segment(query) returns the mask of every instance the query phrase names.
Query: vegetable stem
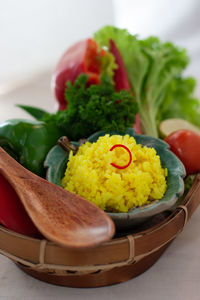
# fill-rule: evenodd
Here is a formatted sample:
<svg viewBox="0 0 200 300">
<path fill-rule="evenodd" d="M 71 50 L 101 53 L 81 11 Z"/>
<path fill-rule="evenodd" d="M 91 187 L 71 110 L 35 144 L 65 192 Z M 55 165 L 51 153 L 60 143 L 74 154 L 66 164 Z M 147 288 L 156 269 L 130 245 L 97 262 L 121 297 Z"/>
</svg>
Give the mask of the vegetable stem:
<svg viewBox="0 0 200 300">
<path fill-rule="evenodd" d="M 157 126 L 155 120 L 155 116 L 156 114 L 152 111 L 148 112 L 145 110 L 141 110 L 140 113 L 140 118 L 142 130 L 145 134 L 145 135 L 152 136 L 156 138 L 158 138 L 158 131 Z"/>
</svg>

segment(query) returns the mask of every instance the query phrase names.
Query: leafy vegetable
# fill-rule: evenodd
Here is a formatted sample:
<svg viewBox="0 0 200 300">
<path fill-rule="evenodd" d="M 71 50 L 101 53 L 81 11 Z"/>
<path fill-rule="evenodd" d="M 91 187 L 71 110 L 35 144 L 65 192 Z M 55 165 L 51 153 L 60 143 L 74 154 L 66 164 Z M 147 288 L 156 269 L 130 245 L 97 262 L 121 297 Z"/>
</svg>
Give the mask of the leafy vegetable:
<svg viewBox="0 0 200 300">
<path fill-rule="evenodd" d="M 39 121 L 42 120 L 42 119 L 47 112 L 48 111 L 46 111 L 42 109 L 30 106 L 22 105 L 15 105 L 18 107 L 22 109 L 28 113 L 32 116 L 37 120 Z"/>
<path fill-rule="evenodd" d="M 181 204 L 184 199 L 192 186 L 194 182 L 195 176 L 197 175 L 192 174 L 194 175 L 189 175 L 185 177 L 184 182 L 185 187 L 184 190 L 184 194 L 181 196 L 176 204 L 177 207 Z"/>
<path fill-rule="evenodd" d="M 114 87 L 110 82 L 109 77 L 103 76 L 100 85 L 95 85 L 87 86 L 87 75 L 81 74 L 72 85 L 71 82 L 67 82 L 66 94 L 66 98 L 68 102 L 68 106 L 66 110 L 57 112 L 56 114 L 45 113 L 42 117 L 42 121 L 52 124 L 60 130 L 71 140 L 77 140 L 81 138 L 86 138 L 90 135 L 99 130 L 112 131 L 118 131 L 125 132 L 126 127 L 131 127 L 135 120 L 135 115 L 138 111 L 138 106 L 131 93 L 124 90 L 115 93 Z M 37 108 L 36 110 L 31 107 L 20 106 L 33 116 L 40 119 L 40 112 L 37 116 Z"/>
<path fill-rule="evenodd" d="M 199 113 L 194 108 L 198 106 L 196 100 L 191 95 L 194 88 L 194 81 L 190 78 L 183 79 L 181 75 L 189 61 L 187 54 L 185 49 L 178 48 L 169 42 L 163 43 L 156 37 L 150 37 L 140 41 L 137 36 L 130 35 L 127 30 L 109 26 L 105 26 L 94 34 L 94 39 L 98 42 L 100 47 L 107 47 L 110 39 L 114 40 L 123 58 L 129 78 L 131 86 L 138 104 L 142 128 L 144 133 L 150 135 L 157 137 L 158 133 L 157 125 L 165 116 L 164 107 L 168 111 L 168 115 L 173 114 L 173 117 L 184 117 L 187 115 L 186 119 L 195 124 L 200 126 Z M 176 109 L 174 111 L 174 105 L 176 105 Z M 179 94 L 177 101 L 177 93 Z"/>
<path fill-rule="evenodd" d="M 193 96 L 194 90 L 196 85 L 196 81 L 191 77 L 183 78 L 179 76 L 173 80 L 168 86 L 166 92 L 164 100 L 157 116 L 159 122 L 166 119 L 172 118 L 176 118 L 178 117 L 188 121 L 200 127 L 200 117 L 199 113 L 200 111 L 200 107 L 199 100 Z"/>
<path fill-rule="evenodd" d="M 185 181 L 185 192 L 188 192 L 190 189 L 194 181 L 195 177 L 195 175 L 188 175 L 185 179 L 184 183 Z"/>
<path fill-rule="evenodd" d="M 117 70 L 117 66 L 115 62 L 115 59 L 112 53 L 108 52 L 104 55 L 100 57 L 101 69 L 101 74 L 109 77 L 112 83 L 114 83 L 113 76 L 114 78 L 114 72 L 116 68 Z"/>
</svg>

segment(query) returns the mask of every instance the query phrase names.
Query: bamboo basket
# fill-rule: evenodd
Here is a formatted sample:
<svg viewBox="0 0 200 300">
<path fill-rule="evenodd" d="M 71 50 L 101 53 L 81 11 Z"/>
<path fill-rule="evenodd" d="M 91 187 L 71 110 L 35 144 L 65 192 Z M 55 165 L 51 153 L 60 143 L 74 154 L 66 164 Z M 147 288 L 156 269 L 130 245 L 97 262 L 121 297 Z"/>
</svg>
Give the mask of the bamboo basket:
<svg viewBox="0 0 200 300">
<path fill-rule="evenodd" d="M 183 229 L 188 220 L 196 209 L 200 202 L 200 173 L 195 178 L 194 182 L 190 190 L 182 202 L 172 213 L 165 213 L 156 217 L 151 223 L 145 225 L 148 228 L 141 228 L 136 232 L 129 232 L 120 237 L 116 237 L 110 241 L 97 247 L 81 250 L 77 250 L 67 249 L 46 240 L 33 239 L 13 232 L 0 226 L 0 253 L 6 256 L 16 263 L 18 267 L 28 274 L 43 281 L 58 285 L 74 287 L 96 287 L 105 286 L 122 282 L 130 279 L 142 273 L 154 264 L 173 240 Z"/>
</svg>

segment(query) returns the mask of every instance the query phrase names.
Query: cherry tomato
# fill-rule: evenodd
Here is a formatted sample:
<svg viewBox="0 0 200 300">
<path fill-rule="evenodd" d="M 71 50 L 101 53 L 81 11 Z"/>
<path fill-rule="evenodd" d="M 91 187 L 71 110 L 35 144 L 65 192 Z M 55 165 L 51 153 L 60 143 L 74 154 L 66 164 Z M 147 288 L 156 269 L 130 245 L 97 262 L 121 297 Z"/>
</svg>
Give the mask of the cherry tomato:
<svg viewBox="0 0 200 300">
<path fill-rule="evenodd" d="M 186 169 L 187 175 L 197 173 L 200 169 L 200 135 L 190 130 L 186 130 L 182 129 L 184 130 L 178 130 L 172 133 L 167 137 L 166 136 L 165 140 L 170 146 L 171 151 L 181 160 L 184 165 Z"/>
</svg>

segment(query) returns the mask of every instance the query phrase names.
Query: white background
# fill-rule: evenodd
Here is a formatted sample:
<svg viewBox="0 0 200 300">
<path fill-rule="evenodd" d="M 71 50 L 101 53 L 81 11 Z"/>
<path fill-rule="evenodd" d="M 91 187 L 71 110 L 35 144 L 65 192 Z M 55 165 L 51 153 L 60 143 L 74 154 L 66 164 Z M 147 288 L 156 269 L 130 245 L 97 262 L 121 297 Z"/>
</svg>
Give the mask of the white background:
<svg viewBox="0 0 200 300">
<path fill-rule="evenodd" d="M 151 35 L 157 35 L 163 40 L 170 40 L 181 46 L 186 47 L 191 57 L 191 64 L 188 69 L 187 73 L 197 77 L 200 76 L 200 0 L 103 0 L 36 0 L 32 1 L 22 0 L 0 0 L 0 86 L 8 82 L 15 82 L 46 70 L 52 71 L 61 55 L 69 45 L 76 41 L 90 36 L 98 29 L 102 26 L 108 24 L 115 24 L 118 26 L 127 28 L 134 34 L 139 34 L 142 38 Z"/>
<path fill-rule="evenodd" d="M 36 0 L 32 1 L 28 0 L 0 0 L 0 84 L 10 80 L 23 79 L 32 74 L 48 69 L 52 69 L 61 55 L 69 45 L 81 39 L 86 38 L 102 26 L 106 24 L 113 24 L 112 1 L 108 0 Z"/>
<path fill-rule="evenodd" d="M 164 41 L 169 40 L 175 43 L 179 46 L 186 48 L 191 58 L 191 63 L 187 70 L 187 74 L 200 78 L 200 0 L 138 0 L 140 1 L 132 0 L 113 0 L 115 12 L 114 15 L 116 24 L 120 27 L 128 28 L 134 34 L 138 34 L 143 38 L 153 35 L 158 36 Z"/>
</svg>

